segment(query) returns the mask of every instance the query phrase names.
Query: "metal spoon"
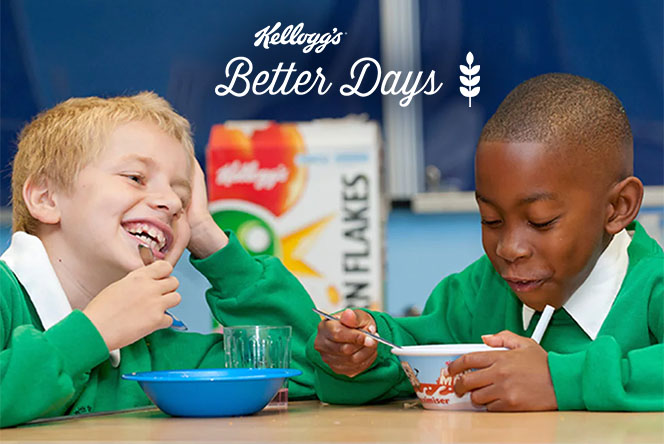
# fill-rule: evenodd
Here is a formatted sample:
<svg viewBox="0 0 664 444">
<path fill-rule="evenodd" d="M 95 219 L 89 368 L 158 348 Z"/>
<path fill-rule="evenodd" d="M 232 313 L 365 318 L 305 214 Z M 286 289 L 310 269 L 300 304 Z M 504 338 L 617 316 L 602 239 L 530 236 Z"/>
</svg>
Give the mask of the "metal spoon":
<svg viewBox="0 0 664 444">
<path fill-rule="evenodd" d="M 139 253 L 143 262 L 145 266 L 152 264 L 154 261 L 154 255 L 151 249 L 143 244 L 139 244 L 138 247 Z M 164 313 L 169 316 L 174 320 L 170 328 L 181 331 L 187 331 L 188 329 L 185 324 L 174 315 L 168 311 Z"/>
<path fill-rule="evenodd" d="M 370 332 L 360 328 L 354 328 L 354 329 L 379 342 L 394 348 L 400 349 L 401 347 L 378 336 Z M 323 317 L 329 320 L 339 321 L 339 319 L 331 315 L 316 308 L 312 308 L 313 311 Z"/>
</svg>

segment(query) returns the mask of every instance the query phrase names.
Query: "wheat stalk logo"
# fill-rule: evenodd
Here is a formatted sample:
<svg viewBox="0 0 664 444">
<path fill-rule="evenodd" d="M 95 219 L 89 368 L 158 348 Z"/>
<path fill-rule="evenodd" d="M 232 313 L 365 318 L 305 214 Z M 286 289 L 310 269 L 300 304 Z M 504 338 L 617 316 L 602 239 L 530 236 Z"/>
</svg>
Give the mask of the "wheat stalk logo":
<svg viewBox="0 0 664 444">
<path fill-rule="evenodd" d="M 469 107 L 471 107 L 471 99 L 479 94 L 480 90 L 480 86 L 477 86 L 480 80 L 480 76 L 476 75 L 480 70 L 480 65 L 471 66 L 474 60 L 473 53 L 468 52 L 466 58 L 468 66 L 460 65 L 460 72 L 465 75 L 459 77 L 460 81 L 463 86 L 460 87 L 460 91 L 463 96 L 468 97 Z"/>
</svg>

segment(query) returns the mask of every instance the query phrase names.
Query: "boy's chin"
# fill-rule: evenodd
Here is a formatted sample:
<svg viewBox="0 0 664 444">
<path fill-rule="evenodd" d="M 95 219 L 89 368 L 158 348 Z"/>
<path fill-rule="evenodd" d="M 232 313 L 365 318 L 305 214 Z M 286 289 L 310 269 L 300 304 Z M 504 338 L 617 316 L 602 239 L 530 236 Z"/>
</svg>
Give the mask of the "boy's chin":
<svg viewBox="0 0 664 444">
<path fill-rule="evenodd" d="M 539 312 L 543 311 L 546 306 L 550 305 L 557 309 L 561 307 L 563 303 L 560 298 L 540 291 L 540 294 L 517 294 L 518 299 L 525 305 Z"/>
</svg>

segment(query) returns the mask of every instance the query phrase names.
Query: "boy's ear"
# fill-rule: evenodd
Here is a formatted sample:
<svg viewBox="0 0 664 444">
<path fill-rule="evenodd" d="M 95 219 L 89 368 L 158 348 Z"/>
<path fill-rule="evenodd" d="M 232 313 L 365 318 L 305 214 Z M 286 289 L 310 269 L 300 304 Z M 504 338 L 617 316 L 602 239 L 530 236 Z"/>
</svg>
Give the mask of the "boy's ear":
<svg viewBox="0 0 664 444">
<path fill-rule="evenodd" d="M 640 209 L 644 191 L 644 187 L 641 181 L 633 175 L 614 185 L 609 195 L 608 210 L 605 226 L 606 232 L 612 235 L 619 232 L 630 224 L 636 217 Z"/>
<path fill-rule="evenodd" d="M 34 218 L 44 224 L 56 224 L 60 222 L 61 214 L 54 197 L 52 187 L 50 187 L 47 179 L 36 179 L 30 176 L 26 181 L 23 187 L 23 196 L 27 209 Z"/>
</svg>

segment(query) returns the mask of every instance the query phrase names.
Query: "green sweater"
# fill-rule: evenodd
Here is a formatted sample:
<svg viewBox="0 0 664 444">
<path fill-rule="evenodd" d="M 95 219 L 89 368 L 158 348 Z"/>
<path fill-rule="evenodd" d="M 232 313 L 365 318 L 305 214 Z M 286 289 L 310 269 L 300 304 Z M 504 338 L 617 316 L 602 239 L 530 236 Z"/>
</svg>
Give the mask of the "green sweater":
<svg viewBox="0 0 664 444">
<path fill-rule="evenodd" d="M 639 224 L 634 224 L 635 233 L 628 249 L 629 266 L 620 290 L 595 340 L 590 339 L 564 309 L 556 311 L 541 343 L 548 352 L 548 361 L 559 410 L 614 410 L 635 411 L 664 410 L 664 345 L 662 341 L 664 330 L 664 254 L 660 246 L 650 238 Z M 444 343 L 481 343 L 481 335 L 499 332 L 506 329 L 523 336 L 530 336 L 540 315 L 536 313 L 528 329 L 524 331 L 522 320 L 523 305 L 484 256 L 460 273 L 449 276 L 437 285 L 428 300 L 422 315 L 418 317 L 395 319 L 384 313 L 372 312 L 381 337 L 401 345 Z M 321 400 L 333 403 L 357 404 L 380 401 L 398 396 L 413 396 L 413 391 L 397 359 L 386 346 L 379 344 L 378 358 L 368 370 L 353 378 L 335 374 L 313 348 L 313 337 L 307 347 L 307 354 L 314 365 L 316 393 Z"/>
<path fill-rule="evenodd" d="M 101 336 L 89 319 L 78 309 L 45 332 L 27 293 L 5 263 L 0 260 L 0 337 L 2 344 L 0 355 L 0 426 L 5 427 L 42 417 L 114 410 L 150 405 L 150 401 L 136 382 L 120 379 L 124 373 L 156 370 L 224 367 L 223 335 L 219 334 L 182 333 L 169 329 L 159 330 L 132 344 L 121 349 L 121 361 L 118 368 L 111 367 L 109 352 Z M 291 339 L 292 367 L 302 370 L 304 374 L 291 380 L 290 396 L 295 398 L 313 396 L 313 379 L 311 367 L 305 356 L 305 342 L 320 320 L 312 311 L 313 303 L 297 279 L 285 269 L 278 259 L 271 257 L 252 258 L 243 249 L 235 236 L 231 234 L 228 246 L 202 260 L 191 259 L 192 264 L 211 282 L 206 297 L 213 314 L 224 325 L 255 324 L 293 326 L 293 335 Z"/>
</svg>

